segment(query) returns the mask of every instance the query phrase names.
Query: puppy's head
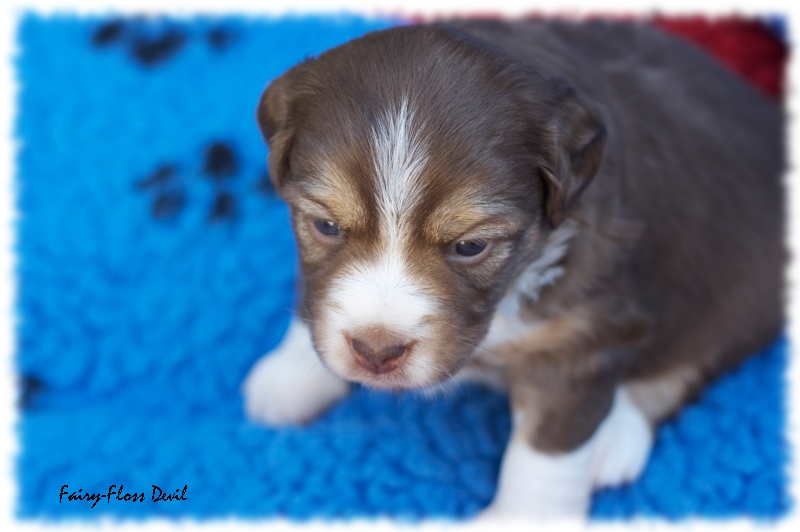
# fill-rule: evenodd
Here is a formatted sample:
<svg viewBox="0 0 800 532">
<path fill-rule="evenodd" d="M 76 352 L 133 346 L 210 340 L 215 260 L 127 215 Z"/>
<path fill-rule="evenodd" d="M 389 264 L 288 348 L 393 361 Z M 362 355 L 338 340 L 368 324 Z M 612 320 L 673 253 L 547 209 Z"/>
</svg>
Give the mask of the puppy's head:
<svg viewBox="0 0 800 532">
<path fill-rule="evenodd" d="M 293 68 L 272 83 L 262 97 L 256 117 L 270 148 L 268 166 L 275 187 L 290 205 L 305 284 L 301 311 L 311 324 L 313 340 L 323 362 L 343 378 L 385 388 L 423 387 L 449 377 L 471 354 L 486 333 L 496 306 L 521 268 L 536 255 L 545 234 L 560 223 L 572 203 L 596 172 L 603 154 L 604 130 L 597 118 L 562 81 L 544 79 L 488 45 L 445 25 L 392 29 L 367 35 Z"/>
</svg>

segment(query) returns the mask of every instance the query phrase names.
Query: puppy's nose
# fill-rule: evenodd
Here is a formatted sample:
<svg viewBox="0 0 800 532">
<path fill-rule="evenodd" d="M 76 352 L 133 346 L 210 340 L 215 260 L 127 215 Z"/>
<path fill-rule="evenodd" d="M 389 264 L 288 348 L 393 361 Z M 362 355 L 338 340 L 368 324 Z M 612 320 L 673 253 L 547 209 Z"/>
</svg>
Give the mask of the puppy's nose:
<svg viewBox="0 0 800 532">
<path fill-rule="evenodd" d="M 382 330 L 374 330 L 350 338 L 350 344 L 356 361 L 361 367 L 377 374 L 382 374 L 395 370 L 399 363 L 399 359 L 408 351 L 410 345 L 400 341 L 394 336 L 388 334 Z"/>
</svg>

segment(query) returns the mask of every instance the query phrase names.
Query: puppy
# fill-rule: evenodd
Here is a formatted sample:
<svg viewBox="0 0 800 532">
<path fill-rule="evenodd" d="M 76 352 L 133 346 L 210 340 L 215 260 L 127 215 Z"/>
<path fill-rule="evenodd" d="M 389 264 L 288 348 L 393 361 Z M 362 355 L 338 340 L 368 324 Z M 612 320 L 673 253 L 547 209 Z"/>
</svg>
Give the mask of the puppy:
<svg viewBox="0 0 800 532">
<path fill-rule="evenodd" d="M 508 391 L 513 415 L 513 432 L 503 459 L 495 498 L 485 516 L 553 517 L 586 515 L 592 489 L 633 481 L 642 470 L 651 448 L 653 427 L 695 395 L 706 382 L 773 340 L 783 324 L 784 220 L 781 176 L 784 166 L 782 111 L 702 52 L 643 24 L 543 22 L 456 21 L 397 28 L 368 34 L 292 68 L 269 85 L 258 106 L 257 118 L 269 148 L 268 166 L 274 186 L 289 204 L 302 270 L 301 318 L 293 321 L 282 345 L 255 365 L 243 386 L 248 417 L 272 425 L 309 421 L 347 394 L 349 380 L 389 390 L 420 388 L 475 375 Z"/>
</svg>

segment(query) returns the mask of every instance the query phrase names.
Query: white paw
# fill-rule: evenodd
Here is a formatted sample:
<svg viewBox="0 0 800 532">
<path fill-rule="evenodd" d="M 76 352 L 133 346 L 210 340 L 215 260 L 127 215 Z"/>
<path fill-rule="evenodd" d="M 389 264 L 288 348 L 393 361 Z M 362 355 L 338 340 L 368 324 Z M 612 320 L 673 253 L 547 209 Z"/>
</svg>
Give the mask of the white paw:
<svg viewBox="0 0 800 532">
<path fill-rule="evenodd" d="M 277 348 L 257 361 L 242 385 L 245 411 L 249 419 L 269 425 L 300 424 L 310 421 L 322 413 L 349 392 L 349 384 L 331 373 L 320 361 L 313 347 L 308 329 L 300 320 L 293 320 L 284 339 Z"/>
<path fill-rule="evenodd" d="M 585 521 L 588 515 L 590 495 L 578 492 L 568 497 L 563 497 L 558 494 L 550 494 L 545 492 L 539 494 L 532 498 L 525 497 L 522 493 L 512 501 L 507 498 L 501 500 L 496 499 L 475 517 L 476 523 L 485 523 L 501 521 L 552 521 L 565 522 L 569 521 L 581 523 Z"/>
<path fill-rule="evenodd" d="M 593 436 L 576 450 L 556 455 L 542 453 L 528 445 L 525 433 L 519 428 L 524 426 L 521 412 L 515 412 L 514 421 L 515 429 L 503 459 L 495 498 L 491 505 L 476 518 L 480 521 L 514 518 L 545 520 L 557 519 L 582 521 L 587 517 L 593 488 L 617 485 L 634 480 L 644 468 L 652 445 L 652 434 L 646 419 L 630 400 L 624 389 L 618 389 L 612 409 Z"/>
<path fill-rule="evenodd" d="M 575 451 L 558 455 L 545 454 L 531 447 L 524 432 L 514 432 L 503 457 L 496 495 L 491 505 L 479 516 L 480 520 L 503 518 L 546 520 L 583 519 L 588 512 L 591 490 L 591 446 L 584 446 Z M 520 417 L 515 414 L 515 428 Z"/>
<path fill-rule="evenodd" d="M 593 487 L 610 487 L 632 482 L 641 474 L 647 462 L 653 443 L 652 431 L 647 420 L 631 401 L 625 389 L 621 387 L 616 394 L 614 406 L 606 419 L 602 423 L 593 439 L 594 443 L 592 466 Z"/>
</svg>

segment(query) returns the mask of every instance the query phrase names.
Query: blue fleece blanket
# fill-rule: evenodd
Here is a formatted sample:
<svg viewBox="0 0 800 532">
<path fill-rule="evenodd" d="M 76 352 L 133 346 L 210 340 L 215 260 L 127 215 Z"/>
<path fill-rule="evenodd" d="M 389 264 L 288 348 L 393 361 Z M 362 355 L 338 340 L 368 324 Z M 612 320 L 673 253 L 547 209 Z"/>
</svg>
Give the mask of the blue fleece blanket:
<svg viewBox="0 0 800 532">
<path fill-rule="evenodd" d="M 15 62 L 21 87 L 16 132 L 22 142 L 17 160 L 18 345 L 16 361 L 21 383 L 20 454 L 17 459 L 18 515 L 29 518 L 124 516 L 342 518 L 384 516 L 413 520 L 432 517 L 463 519 L 475 514 L 490 501 L 510 425 L 507 398 L 477 387 L 466 387 L 447 397 L 430 399 L 411 393 L 392 395 L 361 389 L 309 427 L 272 430 L 245 420 L 238 388 L 253 361 L 276 346 L 288 324 L 295 275 L 295 250 L 284 205 L 274 196 L 265 173 L 265 150 L 252 116 L 264 84 L 301 59 L 369 31 L 401 22 L 350 17 L 260 19 L 116 20 L 26 16 L 19 26 L 20 55 Z M 596 494 L 591 513 L 596 518 L 713 516 L 773 518 L 787 511 L 784 379 L 788 343 L 782 338 L 710 388 L 699 401 L 660 429 L 651 462 L 636 484 Z M 157 485 L 163 500 L 151 500 Z"/>
</svg>

